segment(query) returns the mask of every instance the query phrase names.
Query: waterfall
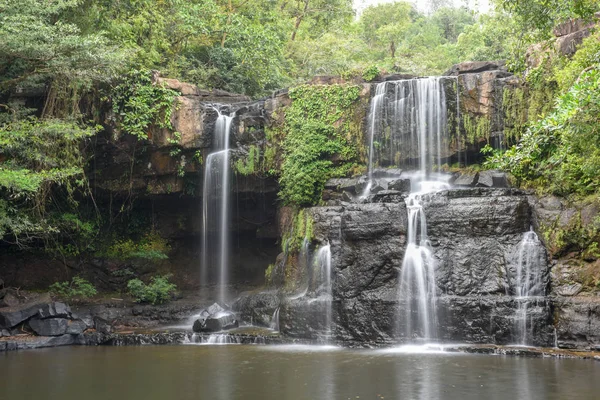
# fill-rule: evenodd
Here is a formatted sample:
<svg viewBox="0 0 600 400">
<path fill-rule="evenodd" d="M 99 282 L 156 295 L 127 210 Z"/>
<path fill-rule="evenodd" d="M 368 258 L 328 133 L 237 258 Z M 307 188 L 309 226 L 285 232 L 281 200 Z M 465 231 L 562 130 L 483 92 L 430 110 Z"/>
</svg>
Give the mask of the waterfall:
<svg viewBox="0 0 600 400">
<path fill-rule="evenodd" d="M 405 323 L 405 334 L 408 339 L 418 335 L 424 339 L 432 339 L 436 337 L 437 326 L 436 303 L 435 262 L 427 235 L 427 227 L 425 215 L 420 200 L 420 193 L 412 193 L 406 200 L 408 215 L 408 234 L 406 250 L 402 265 L 399 294 L 400 306 L 404 308 L 405 317 L 400 319 Z"/>
<path fill-rule="evenodd" d="M 332 313 L 332 295 L 331 272 L 331 246 L 328 244 L 319 249 L 315 256 L 315 263 L 319 270 L 319 280 L 320 284 L 319 289 L 321 292 L 321 298 L 325 300 L 326 304 L 325 313 L 325 334 L 327 339 L 329 339 L 331 335 Z"/>
<path fill-rule="evenodd" d="M 368 175 L 369 183 L 372 184 L 373 170 L 376 163 L 390 165 L 407 166 L 419 171 L 421 179 L 428 177 L 434 170 L 439 171 L 442 165 L 442 159 L 447 157 L 449 140 L 445 90 L 443 84 L 444 77 L 425 78 L 384 82 L 378 84 L 371 102 L 369 117 L 369 154 Z M 370 188 L 369 184 L 362 196 L 366 197 Z M 382 148 L 390 150 L 387 154 L 383 152 Z"/>
<path fill-rule="evenodd" d="M 532 325 L 530 321 L 528 308 L 536 297 L 545 295 L 542 279 L 542 273 L 543 265 L 541 265 L 543 256 L 540 252 L 542 246 L 536 233 L 531 230 L 525 233 L 523 238 L 519 245 L 518 261 L 515 282 L 515 292 L 517 304 L 516 327 L 517 336 L 520 344 L 525 345 L 531 343 L 532 339 Z"/>
<path fill-rule="evenodd" d="M 229 234 L 229 188 L 230 170 L 229 147 L 231 124 L 234 117 L 222 114 L 217 110 L 219 114 L 215 126 L 213 140 L 213 150 L 206 159 L 203 187 L 202 208 L 203 223 L 202 227 L 201 284 L 207 284 L 209 280 L 209 270 L 218 265 L 219 270 L 218 279 L 218 301 L 224 305 L 227 299 L 228 269 Z M 216 233 L 216 238 L 211 237 Z"/>
<path fill-rule="evenodd" d="M 272 316 L 270 324 L 270 328 L 276 331 L 280 331 L 279 317 L 280 307 L 277 307 L 274 312 Z"/>
</svg>

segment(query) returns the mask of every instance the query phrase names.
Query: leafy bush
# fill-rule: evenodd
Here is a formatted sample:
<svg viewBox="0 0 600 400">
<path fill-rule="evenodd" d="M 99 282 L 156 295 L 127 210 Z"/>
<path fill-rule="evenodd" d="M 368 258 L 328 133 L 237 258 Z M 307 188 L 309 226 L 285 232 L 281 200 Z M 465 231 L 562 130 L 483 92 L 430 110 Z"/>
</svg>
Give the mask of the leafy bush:
<svg viewBox="0 0 600 400">
<path fill-rule="evenodd" d="M 97 294 L 97 290 L 90 282 L 83 278 L 76 276 L 71 281 L 57 282 L 51 285 L 49 289 L 52 293 L 68 300 L 75 298 L 87 299 Z"/>
<path fill-rule="evenodd" d="M 501 155 L 493 154 L 486 163 L 488 166 L 499 167 L 512 173 L 522 185 L 538 187 L 542 190 L 565 196 L 573 193 L 584 196 L 596 193 L 600 190 L 600 139 L 600 70 L 595 69 L 583 73 L 569 91 L 558 98 L 553 112 L 541 120 L 532 124 L 519 143 Z"/>
<path fill-rule="evenodd" d="M 279 195 L 286 204 L 303 205 L 312 205 L 318 203 L 327 178 L 346 176 L 359 160 L 358 144 L 362 135 L 361 120 L 356 121 L 360 102 L 360 90 L 358 86 L 344 85 L 314 86 L 305 85 L 290 89 L 289 94 L 292 102 L 285 112 L 285 122 L 283 128 L 283 138 L 284 160 L 282 164 L 280 181 L 281 189 Z"/>
<path fill-rule="evenodd" d="M 380 71 L 378 67 L 373 65 L 369 67 L 364 70 L 362 76 L 364 80 L 368 82 L 372 81 L 379 76 L 380 72 Z"/>
<path fill-rule="evenodd" d="M 167 254 L 170 250 L 170 247 L 167 241 L 155 232 L 150 232 L 137 241 L 131 239 L 117 240 L 110 246 L 104 255 L 110 258 L 125 260 L 135 258 L 139 258 L 147 260 L 164 260 L 169 258 Z"/>
<path fill-rule="evenodd" d="M 128 282 L 127 286 L 130 294 L 134 297 L 136 302 L 141 303 L 162 304 L 170 300 L 171 297 L 177 289 L 176 285 L 169 282 L 170 275 L 161 276 L 151 277 L 150 284 L 146 284 L 142 281 L 138 279 L 133 279 Z"/>
</svg>

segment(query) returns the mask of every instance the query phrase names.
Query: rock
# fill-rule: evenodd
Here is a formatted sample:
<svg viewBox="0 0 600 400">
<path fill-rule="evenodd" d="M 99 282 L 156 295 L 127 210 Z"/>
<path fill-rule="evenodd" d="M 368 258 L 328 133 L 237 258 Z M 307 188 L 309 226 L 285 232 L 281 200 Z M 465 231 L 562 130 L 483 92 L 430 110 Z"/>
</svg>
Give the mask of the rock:
<svg viewBox="0 0 600 400">
<path fill-rule="evenodd" d="M 379 181 L 374 181 L 369 193 L 376 194 L 382 191 L 386 190 L 383 184 Z"/>
<path fill-rule="evenodd" d="M 400 177 L 403 171 L 402 169 L 396 168 L 375 168 L 372 175 L 375 178 L 396 178 Z"/>
<path fill-rule="evenodd" d="M 455 186 L 463 186 L 474 187 L 477 183 L 479 177 L 479 173 L 475 172 L 475 173 L 464 172 L 459 175 L 452 183 Z"/>
<path fill-rule="evenodd" d="M 476 186 L 484 187 L 505 188 L 509 188 L 507 177 L 505 173 L 500 171 L 492 170 L 483 171 L 478 174 L 477 182 Z"/>
<path fill-rule="evenodd" d="M 194 332 L 213 332 L 235 328 L 239 327 L 239 323 L 236 318 L 235 314 L 222 308 L 219 304 L 215 303 L 200 313 L 200 317 L 194 321 L 192 328 Z"/>
<path fill-rule="evenodd" d="M 76 335 L 81 334 L 87 329 L 87 327 L 86 323 L 82 320 L 69 320 L 66 332 L 68 334 Z"/>
<path fill-rule="evenodd" d="M 44 319 L 34 318 L 28 322 L 29 326 L 33 329 L 36 334 L 40 336 L 57 336 L 64 335 L 67 331 L 68 324 L 68 320 L 64 318 L 48 318 Z"/>
<path fill-rule="evenodd" d="M 399 179 L 393 180 L 388 183 L 388 189 L 398 191 L 404 193 L 409 193 L 411 190 L 411 183 L 410 179 L 406 178 L 401 178 Z"/>
<path fill-rule="evenodd" d="M 50 296 L 46 294 L 32 301 L 17 306 L 0 309 L 0 329 L 12 328 L 25 321 L 37 314 L 41 306 L 51 302 Z"/>
<path fill-rule="evenodd" d="M 63 303 L 59 302 L 53 302 L 55 303 L 45 304 L 39 308 L 38 314 L 39 318 L 61 317 L 66 318 L 71 316 L 71 311 L 69 306 Z"/>
<path fill-rule="evenodd" d="M 395 190 L 384 190 L 378 192 L 370 197 L 370 202 L 375 203 L 396 203 L 404 201 L 406 195 L 399 191 Z"/>
<path fill-rule="evenodd" d="M 444 76 L 456 76 L 464 74 L 469 74 L 500 70 L 505 70 L 505 61 L 469 61 L 454 65 L 451 69 L 444 73 Z"/>
<path fill-rule="evenodd" d="M 353 178 L 351 179 L 346 179 L 339 185 L 339 189 L 346 192 L 346 191 L 351 193 L 353 194 L 357 194 L 356 189 L 356 187 L 358 183 L 358 179 Z"/>
<path fill-rule="evenodd" d="M 2 329 L 1 331 L 0 329 L 0 337 L 7 337 L 11 336 L 11 332 L 10 331 L 6 329 Z"/>
<path fill-rule="evenodd" d="M 360 195 L 364 192 L 365 189 L 369 184 L 370 183 L 368 178 L 364 176 L 361 176 L 356 182 L 356 183 L 354 191 L 355 194 Z M 377 183 L 378 182 L 375 181 L 371 182 L 371 187 L 376 187 Z"/>
<path fill-rule="evenodd" d="M 20 303 L 19 299 L 11 293 L 10 292 L 6 292 L 6 293 L 0 302 L 0 308 L 7 307 L 17 307 L 21 304 Z"/>
<path fill-rule="evenodd" d="M 110 334 L 112 331 L 112 327 L 110 323 L 106 320 L 103 318 L 96 316 L 93 319 L 94 322 L 94 326 L 97 332 L 106 334 Z"/>
<path fill-rule="evenodd" d="M 582 289 L 582 285 L 579 283 L 575 283 L 573 284 L 560 286 L 557 290 L 558 294 L 562 296 L 575 296 L 580 293 Z"/>
<path fill-rule="evenodd" d="M 259 326 L 269 327 L 272 321 L 271 320 L 275 311 L 279 306 L 280 302 L 279 297 L 275 291 L 254 293 L 252 292 L 243 293 L 232 303 L 232 310 L 240 315 L 241 320 Z"/>
</svg>

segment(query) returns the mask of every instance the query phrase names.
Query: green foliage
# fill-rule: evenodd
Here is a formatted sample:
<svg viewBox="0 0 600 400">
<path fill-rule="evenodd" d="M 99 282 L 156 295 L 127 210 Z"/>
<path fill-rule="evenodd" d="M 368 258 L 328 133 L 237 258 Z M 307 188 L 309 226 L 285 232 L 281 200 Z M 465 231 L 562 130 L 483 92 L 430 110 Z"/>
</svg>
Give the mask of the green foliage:
<svg viewBox="0 0 600 400">
<path fill-rule="evenodd" d="M 29 118 L 0 125 L 0 156 L 5 159 L 0 164 L 0 192 L 8 199 L 0 201 L 0 239 L 7 240 L 10 236 L 13 242 L 23 244 L 31 240 L 47 238 L 75 228 L 79 229 L 83 225 L 75 226 L 72 218 L 53 217 L 58 199 L 66 206 L 73 208 L 77 206 L 74 195 L 77 190 L 85 190 L 86 182 L 83 170 L 85 161 L 81 149 L 81 143 L 97 131 L 93 128 L 81 128 L 78 124 L 59 120 L 39 120 L 35 118 Z"/>
<path fill-rule="evenodd" d="M 106 257 L 122 260 L 135 259 L 142 259 L 151 261 L 155 261 L 168 259 L 168 253 L 170 249 L 169 243 L 156 232 L 150 232 L 141 237 L 140 241 L 135 241 L 130 238 L 116 240 L 102 255 Z"/>
<path fill-rule="evenodd" d="M 364 70 L 362 74 L 362 78 L 366 81 L 368 82 L 372 81 L 380 75 L 380 71 L 378 67 L 373 65 Z"/>
<path fill-rule="evenodd" d="M 234 169 L 236 173 L 245 176 L 254 174 L 259 171 L 260 159 L 260 148 L 254 145 L 251 145 L 248 152 L 246 159 L 238 159 L 234 164 Z"/>
<path fill-rule="evenodd" d="M 160 128 L 172 129 L 171 116 L 175 99 L 178 93 L 161 85 L 153 84 L 150 72 L 145 70 L 132 70 L 121 83 L 111 89 L 113 111 L 116 117 L 116 124 L 118 129 L 125 133 L 133 135 L 142 140 L 148 138 L 148 129 L 154 125 Z"/>
<path fill-rule="evenodd" d="M 360 87 L 349 85 L 312 86 L 303 85 L 290 90 L 291 105 L 285 110 L 285 120 L 282 128 L 284 157 L 280 180 L 281 190 L 279 194 L 285 204 L 312 205 L 319 201 L 326 180 L 335 176 L 346 176 L 359 160 L 358 144 L 362 141 L 361 123 L 355 122 L 360 105 L 359 99 Z"/>
<path fill-rule="evenodd" d="M 600 136 L 599 132 L 600 120 L 600 71 L 596 69 L 585 72 L 569 91 L 558 98 L 553 112 L 541 120 L 532 124 L 518 144 L 507 151 L 504 155 L 492 157 L 487 163 L 499 166 L 513 174 L 523 184 L 532 185 L 557 194 L 564 195 L 575 193 L 582 195 L 597 193 L 600 187 L 600 179 L 597 173 L 600 168 Z"/>
<path fill-rule="evenodd" d="M 275 269 L 275 265 L 273 264 L 269 264 L 267 269 L 265 271 L 265 281 L 268 285 L 273 283 L 273 276 Z"/>
<path fill-rule="evenodd" d="M 53 284 L 49 287 L 50 292 L 67 300 L 71 300 L 75 298 L 83 299 L 87 299 L 97 294 L 97 290 L 90 282 L 83 278 L 76 276 L 71 281 L 57 282 Z"/>
<path fill-rule="evenodd" d="M 290 227 L 286 229 L 282 237 L 282 251 L 289 254 L 300 252 L 299 251 L 305 239 L 310 241 L 314 238 L 313 233 L 313 228 L 314 222 L 311 215 L 307 213 L 304 208 L 302 208 L 294 212 Z"/>
<path fill-rule="evenodd" d="M 554 74 L 560 90 L 565 91 L 569 89 L 574 84 L 585 69 L 600 65 L 600 29 L 588 37 L 584 39 L 582 44 L 577 49 L 577 51 L 572 58 L 566 61 L 564 66 L 559 64 L 557 68 L 555 69 Z"/>
<path fill-rule="evenodd" d="M 169 282 L 170 277 L 168 274 L 163 276 L 156 276 L 151 278 L 149 284 L 146 284 L 142 281 L 138 279 L 133 279 L 128 281 L 127 286 L 129 292 L 134 298 L 136 302 L 140 303 L 163 304 L 169 301 L 175 292 L 177 288 L 175 284 Z"/>
</svg>

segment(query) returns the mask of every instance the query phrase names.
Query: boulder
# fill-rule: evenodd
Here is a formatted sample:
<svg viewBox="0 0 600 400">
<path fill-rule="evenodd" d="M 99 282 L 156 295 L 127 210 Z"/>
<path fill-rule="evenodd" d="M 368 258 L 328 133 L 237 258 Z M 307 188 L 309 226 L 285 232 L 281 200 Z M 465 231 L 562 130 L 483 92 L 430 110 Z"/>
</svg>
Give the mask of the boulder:
<svg viewBox="0 0 600 400">
<path fill-rule="evenodd" d="M 46 318 L 54 318 L 58 317 L 67 318 L 71 316 L 71 311 L 69 306 L 63 303 L 59 302 L 55 302 L 53 303 L 45 304 L 41 306 L 38 312 L 38 316 L 43 319 Z"/>
<path fill-rule="evenodd" d="M 11 336 L 11 332 L 10 331 L 6 329 L 2 329 L 1 331 L 0 329 L 0 337 L 7 337 Z"/>
<path fill-rule="evenodd" d="M 87 327 L 86 323 L 82 320 L 78 319 L 79 320 L 72 320 L 68 321 L 68 324 L 66 332 L 68 334 L 77 335 L 83 333 L 87 328 Z"/>
<path fill-rule="evenodd" d="M 482 187 L 505 188 L 509 187 L 507 176 L 504 172 L 493 170 L 483 171 L 478 174 L 477 182 L 476 186 Z"/>
<path fill-rule="evenodd" d="M 373 170 L 372 176 L 375 178 L 396 178 L 402 175 L 403 170 L 398 168 L 377 168 Z"/>
<path fill-rule="evenodd" d="M 0 309 L 0 329 L 5 329 L 14 327 L 21 323 L 38 314 L 40 307 L 51 302 L 50 296 L 46 294 L 36 299 L 24 304 L 13 307 L 4 308 Z"/>
<path fill-rule="evenodd" d="M 411 183 L 410 179 L 406 178 L 401 178 L 399 179 L 393 180 L 388 183 L 388 189 L 398 191 L 404 193 L 409 193 L 411 190 Z"/>
<path fill-rule="evenodd" d="M 279 307 L 280 301 L 277 292 L 273 291 L 256 293 L 250 292 L 243 293 L 232 303 L 232 310 L 239 314 L 241 319 L 254 325 L 269 327 L 275 310 Z"/>
<path fill-rule="evenodd" d="M 479 173 L 475 173 L 463 172 L 465 173 L 460 173 L 453 183 L 454 186 L 463 186 L 472 187 L 476 185 L 479 177 Z"/>
<path fill-rule="evenodd" d="M 201 311 L 198 318 L 194 321 L 192 328 L 194 332 L 213 332 L 235 328 L 239 327 L 239 323 L 234 313 L 227 311 L 218 304 L 215 303 L 206 309 Z"/>
<path fill-rule="evenodd" d="M 112 331 L 112 326 L 107 320 L 97 316 L 96 315 L 93 319 L 94 323 L 94 326 L 97 332 L 103 333 L 106 334 L 110 334 Z"/>
<path fill-rule="evenodd" d="M 17 307 L 21 304 L 20 303 L 19 299 L 11 293 L 7 291 L 3 297 L 0 301 L 0 308 L 7 307 Z"/>
<path fill-rule="evenodd" d="M 64 335 L 67 331 L 68 324 L 68 320 L 64 318 L 48 318 L 44 319 L 36 318 L 32 318 L 28 323 L 35 333 L 40 336 L 59 336 Z"/>
</svg>

